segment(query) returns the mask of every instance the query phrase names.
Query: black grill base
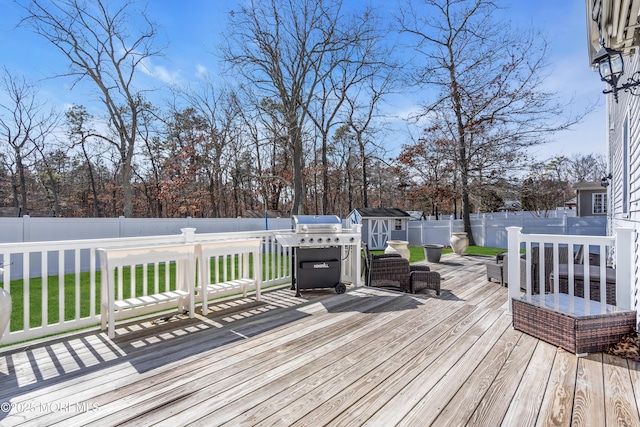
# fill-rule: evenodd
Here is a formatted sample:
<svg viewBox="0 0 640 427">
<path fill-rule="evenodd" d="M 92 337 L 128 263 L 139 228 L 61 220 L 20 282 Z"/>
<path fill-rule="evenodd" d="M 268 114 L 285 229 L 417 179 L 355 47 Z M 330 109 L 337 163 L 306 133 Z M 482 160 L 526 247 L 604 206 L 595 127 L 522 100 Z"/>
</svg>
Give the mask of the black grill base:
<svg viewBox="0 0 640 427">
<path fill-rule="evenodd" d="M 337 293 L 343 293 L 345 289 L 344 285 L 340 283 L 341 271 L 341 247 L 299 247 L 294 249 L 294 258 L 292 275 L 293 277 L 293 286 L 296 291 L 296 296 L 301 296 L 300 291 L 302 289 L 335 288 Z"/>
</svg>

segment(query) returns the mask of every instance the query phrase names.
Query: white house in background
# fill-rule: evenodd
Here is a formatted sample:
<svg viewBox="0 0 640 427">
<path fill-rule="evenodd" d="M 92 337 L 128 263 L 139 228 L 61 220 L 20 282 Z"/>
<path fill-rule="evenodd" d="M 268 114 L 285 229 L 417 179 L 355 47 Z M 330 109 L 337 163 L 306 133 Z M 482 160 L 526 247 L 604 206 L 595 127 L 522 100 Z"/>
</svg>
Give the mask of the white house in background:
<svg viewBox="0 0 640 427">
<path fill-rule="evenodd" d="M 628 87 L 635 83 L 631 78 L 640 76 L 640 57 L 638 50 L 640 43 L 638 20 L 638 14 L 640 10 L 640 0 L 586 0 L 586 13 L 589 62 L 595 70 L 609 79 L 607 83 L 603 82 L 603 89 L 607 91 L 606 100 L 606 108 L 608 133 L 606 139 L 607 157 L 609 172 L 603 179 L 602 183 L 606 185 L 607 199 L 608 234 L 612 234 L 617 227 L 626 227 L 634 229 L 632 251 L 633 265 L 629 279 L 632 286 L 632 293 L 638 294 L 638 276 L 633 272 L 637 270 L 640 254 L 638 235 L 640 228 L 640 95 L 640 87 Z M 632 308 L 638 309 L 638 297 L 636 297 Z M 625 66 L 621 75 L 619 65 Z M 593 78 L 601 78 L 596 73 Z"/>
</svg>

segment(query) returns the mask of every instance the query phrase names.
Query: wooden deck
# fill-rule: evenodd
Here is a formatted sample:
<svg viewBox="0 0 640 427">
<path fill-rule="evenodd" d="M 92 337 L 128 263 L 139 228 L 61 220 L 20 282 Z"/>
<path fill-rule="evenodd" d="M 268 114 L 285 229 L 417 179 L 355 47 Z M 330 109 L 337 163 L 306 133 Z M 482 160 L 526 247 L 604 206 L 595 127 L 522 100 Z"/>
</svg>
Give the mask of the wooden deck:
<svg viewBox="0 0 640 427">
<path fill-rule="evenodd" d="M 300 299 L 288 287 L 264 293 L 262 303 L 249 298 L 233 300 L 216 305 L 207 317 L 178 319 L 154 326 L 142 320 L 117 327 L 114 341 L 96 330 L 0 353 L 0 425 L 159 425 L 300 426 L 332 425 L 411 426 L 516 426 L 541 425 L 640 426 L 640 364 L 599 353 L 581 358 L 514 330 L 506 310 L 507 291 L 498 284 L 487 282 L 484 265 L 488 258 L 447 256 L 433 268 L 443 274 L 442 296 L 436 299 L 432 293 L 414 296 L 363 287 L 338 296 L 331 290 L 306 291 Z"/>
</svg>

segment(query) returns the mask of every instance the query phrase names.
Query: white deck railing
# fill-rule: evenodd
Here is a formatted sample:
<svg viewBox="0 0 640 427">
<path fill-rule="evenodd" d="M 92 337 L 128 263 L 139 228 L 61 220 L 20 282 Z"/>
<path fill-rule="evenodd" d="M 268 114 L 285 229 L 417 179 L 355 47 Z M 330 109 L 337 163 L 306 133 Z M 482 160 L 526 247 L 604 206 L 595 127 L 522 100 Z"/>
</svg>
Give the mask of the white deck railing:
<svg viewBox="0 0 640 427">
<path fill-rule="evenodd" d="M 284 230 L 194 234 L 192 229 L 183 229 L 183 234 L 147 237 L 18 243 L 0 244 L 0 267 L 4 267 L 4 273 L 0 275 L 0 285 L 12 295 L 13 312 L 22 312 L 21 319 L 16 320 L 0 333 L 0 344 L 10 344 L 100 324 L 100 294 L 99 265 L 96 250 L 100 248 L 118 248 L 128 246 L 142 246 L 176 244 L 189 241 L 197 243 L 245 238 L 262 238 L 261 252 L 263 260 L 262 273 L 262 287 L 266 287 L 291 282 L 290 262 L 291 250 L 280 247 L 274 236 Z M 220 282 L 233 279 L 234 269 L 222 269 L 223 277 L 219 277 Z"/>
<path fill-rule="evenodd" d="M 616 306 L 625 309 L 631 309 L 635 304 L 634 298 L 633 253 L 632 237 L 634 230 L 630 228 L 616 228 L 614 236 L 591 236 L 528 234 L 521 233 L 521 227 L 507 227 L 508 237 L 508 295 L 510 312 L 513 298 L 520 298 L 524 292 L 525 297 L 531 299 L 532 291 L 532 275 L 537 274 L 540 292 L 545 293 L 545 284 L 548 277 L 545 272 L 558 272 L 560 268 L 560 247 L 568 251 L 568 261 L 566 261 L 567 279 L 567 292 L 570 297 L 575 296 L 575 286 L 576 266 L 574 257 L 581 249 L 583 256 L 583 290 L 586 310 L 594 305 L 586 303 L 591 299 L 589 284 L 594 280 L 600 280 L 599 310 L 605 313 L 607 309 L 607 284 L 606 279 L 607 263 L 615 267 L 615 292 Z M 560 295 L 559 274 L 554 274 L 545 294 Z M 552 249 L 552 259 L 544 256 L 545 250 L 538 250 L 538 260 L 531 259 L 534 247 Z M 590 272 L 590 266 L 597 266 L 596 274 Z M 551 298 L 539 298 L 540 304 L 547 300 Z M 524 249 L 525 256 L 521 259 L 521 249 Z M 536 264 L 537 271 L 531 267 Z M 520 277 L 523 271 L 526 277 Z M 551 266 L 544 265 L 551 262 Z M 557 302 L 560 298 L 553 298 Z M 592 273 L 595 277 L 591 278 Z"/>
</svg>

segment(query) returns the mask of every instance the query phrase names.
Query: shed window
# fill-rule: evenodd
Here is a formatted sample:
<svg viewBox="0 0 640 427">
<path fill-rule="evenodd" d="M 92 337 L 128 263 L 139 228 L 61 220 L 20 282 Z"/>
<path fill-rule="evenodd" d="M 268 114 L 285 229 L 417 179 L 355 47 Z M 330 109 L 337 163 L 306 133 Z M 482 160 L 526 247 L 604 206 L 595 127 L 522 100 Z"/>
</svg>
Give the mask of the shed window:
<svg viewBox="0 0 640 427">
<path fill-rule="evenodd" d="M 403 229 L 403 221 L 400 219 L 395 219 L 395 225 L 394 229 L 397 231 L 402 231 Z"/>
<path fill-rule="evenodd" d="M 606 193 L 596 193 L 592 195 L 592 214 L 606 214 L 607 210 L 607 197 Z"/>
</svg>

